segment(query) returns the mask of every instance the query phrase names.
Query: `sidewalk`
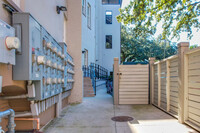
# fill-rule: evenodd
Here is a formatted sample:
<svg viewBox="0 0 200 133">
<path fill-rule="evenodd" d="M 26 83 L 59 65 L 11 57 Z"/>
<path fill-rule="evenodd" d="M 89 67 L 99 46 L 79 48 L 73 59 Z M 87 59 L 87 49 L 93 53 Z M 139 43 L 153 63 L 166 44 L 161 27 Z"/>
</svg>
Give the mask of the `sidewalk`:
<svg viewBox="0 0 200 133">
<path fill-rule="evenodd" d="M 185 125 L 179 124 L 177 120 L 153 106 L 151 105 L 124 105 L 114 106 L 113 103 L 112 97 L 106 93 L 105 85 L 97 88 L 97 96 L 90 98 L 84 98 L 83 103 L 75 105 L 68 106 L 62 113 L 60 117 L 54 120 L 44 129 L 44 133 L 197 133 L 192 129 Z M 115 122 L 110 119 L 114 116 L 130 116 L 135 119 L 131 122 Z"/>
</svg>

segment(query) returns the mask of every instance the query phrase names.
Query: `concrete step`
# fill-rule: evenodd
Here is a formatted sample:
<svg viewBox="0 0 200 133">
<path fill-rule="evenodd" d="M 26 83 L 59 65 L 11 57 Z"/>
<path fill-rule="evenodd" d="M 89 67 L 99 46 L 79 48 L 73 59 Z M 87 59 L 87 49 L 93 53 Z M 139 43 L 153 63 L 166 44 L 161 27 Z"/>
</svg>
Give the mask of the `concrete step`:
<svg viewBox="0 0 200 133">
<path fill-rule="evenodd" d="M 92 88 L 92 84 L 84 84 L 85 87 L 88 87 L 86 86 L 90 87 L 91 86 Z"/>
<path fill-rule="evenodd" d="M 88 77 L 84 77 L 84 97 L 94 97 L 95 95 L 94 94 L 94 90 L 92 86 L 92 80 Z"/>
<path fill-rule="evenodd" d="M 93 88 L 91 89 L 84 89 L 84 91 L 94 91 Z"/>
<path fill-rule="evenodd" d="M 84 94 L 84 97 L 95 97 L 95 94 Z"/>
<path fill-rule="evenodd" d="M 92 90 L 88 90 L 90 91 L 86 90 L 88 91 L 84 90 L 84 94 L 94 94 L 94 91 Z"/>
</svg>

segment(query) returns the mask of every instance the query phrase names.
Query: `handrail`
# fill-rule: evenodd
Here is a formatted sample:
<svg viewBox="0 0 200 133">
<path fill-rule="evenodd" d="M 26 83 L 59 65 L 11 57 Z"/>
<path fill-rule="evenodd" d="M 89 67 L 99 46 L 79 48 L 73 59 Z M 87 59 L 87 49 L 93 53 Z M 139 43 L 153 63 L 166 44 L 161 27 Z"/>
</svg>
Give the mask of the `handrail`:
<svg viewBox="0 0 200 133">
<path fill-rule="evenodd" d="M 13 109 L 8 109 L 8 110 L 1 112 L 0 113 L 0 119 L 4 117 L 8 116 L 8 124 L 7 129 L 8 127 L 8 133 L 15 133 L 15 126 L 16 126 L 14 121 L 15 113 Z"/>
<path fill-rule="evenodd" d="M 82 66 L 83 73 L 83 77 L 90 77 L 92 81 L 92 85 L 94 89 L 95 93 L 96 96 L 96 80 L 98 79 L 102 79 L 107 80 L 108 76 L 108 70 L 101 66 L 97 64 L 93 63 L 92 63 L 88 66 Z"/>
</svg>

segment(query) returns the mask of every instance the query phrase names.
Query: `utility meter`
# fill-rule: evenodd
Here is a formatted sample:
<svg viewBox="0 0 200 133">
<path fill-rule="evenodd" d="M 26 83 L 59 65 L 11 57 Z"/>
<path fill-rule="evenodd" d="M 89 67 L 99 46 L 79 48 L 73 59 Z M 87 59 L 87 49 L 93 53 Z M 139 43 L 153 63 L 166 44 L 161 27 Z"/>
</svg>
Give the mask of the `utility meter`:
<svg viewBox="0 0 200 133">
<path fill-rule="evenodd" d="M 63 77 L 62 82 L 64 85 L 64 81 L 65 81 Z"/>
<path fill-rule="evenodd" d="M 64 71 L 65 68 L 64 67 L 63 65 L 61 70 Z"/>
<path fill-rule="evenodd" d="M 17 49 L 20 47 L 20 40 L 16 37 L 6 37 L 5 44 L 8 50 Z"/>
<path fill-rule="evenodd" d="M 47 85 L 52 84 L 52 79 L 51 78 L 47 78 L 46 83 L 49 84 Z"/>
<path fill-rule="evenodd" d="M 61 78 L 59 78 L 58 81 L 59 85 L 62 81 Z"/>
<path fill-rule="evenodd" d="M 62 53 L 61 58 L 64 59 L 65 57 L 64 53 L 63 55 Z"/>
<path fill-rule="evenodd" d="M 20 40 L 16 37 L 15 36 L 15 29 L 9 25 L 5 22 L 1 20 L 0 21 L 0 63 L 10 64 L 15 65 L 16 52 L 16 48 L 18 51 L 20 47 Z"/>
<path fill-rule="evenodd" d="M 47 60 L 47 66 L 50 67 L 52 66 L 52 64 L 51 60 Z"/>
<path fill-rule="evenodd" d="M 58 65 L 58 70 L 61 70 L 62 66 L 60 65 Z"/>
<path fill-rule="evenodd" d="M 57 84 L 57 78 L 53 78 L 53 79 L 52 83 L 55 84 Z"/>
<path fill-rule="evenodd" d="M 48 49 L 52 49 L 52 45 L 51 42 L 48 42 L 46 45 Z"/>
<path fill-rule="evenodd" d="M 46 63 L 46 59 L 45 56 L 39 56 L 38 55 L 37 60 L 38 65 L 44 65 Z"/>
<path fill-rule="evenodd" d="M 58 53 L 59 58 L 60 57 L 61 57 L 62 54 L 60 50 Z"/>
<path fill-rule="evenodd" d="M 54 63 L 53 66 L 54 69 L 57 69 L 57 63 Z"/>
<path fill-rule="evenodd" d="M 57 53 L 57 48 L 55 46 L 53 49 L 54 54 L 55 53 Z"/>
</svg>

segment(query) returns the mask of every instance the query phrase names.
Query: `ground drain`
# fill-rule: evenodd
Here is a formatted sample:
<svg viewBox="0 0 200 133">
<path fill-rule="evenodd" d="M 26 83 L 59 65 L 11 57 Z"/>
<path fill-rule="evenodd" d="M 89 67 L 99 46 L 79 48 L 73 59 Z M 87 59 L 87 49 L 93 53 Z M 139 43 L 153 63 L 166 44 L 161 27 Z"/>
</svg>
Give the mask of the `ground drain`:
<svg viewBox="0 0 200 133">
<path fill-rule="evenodd" d="M 127 116 L 117 116 L 110 118 L 114 121 L 119 122 L 124 122 L 133 121 L 134 119 L 134 118 Z"/>
</svg>

